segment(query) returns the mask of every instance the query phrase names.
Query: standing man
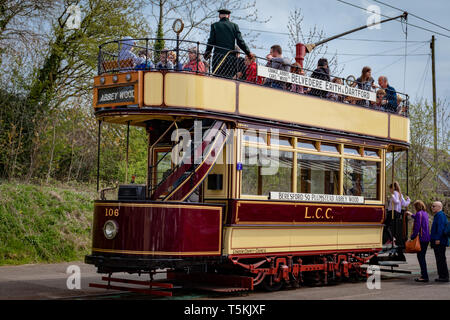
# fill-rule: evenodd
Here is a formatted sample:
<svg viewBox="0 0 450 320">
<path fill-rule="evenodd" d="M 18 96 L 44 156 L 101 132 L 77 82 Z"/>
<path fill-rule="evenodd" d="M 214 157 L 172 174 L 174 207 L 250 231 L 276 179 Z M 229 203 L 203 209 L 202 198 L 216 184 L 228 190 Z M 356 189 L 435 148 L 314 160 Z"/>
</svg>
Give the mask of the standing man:
<svg viewBox="0 0 450 320">
<path fill-rule="evenodd" d="M 216 75 L 231 78 L 234 76 L 234 72 L 236 68 L 233 68 L 233 62 L 236 62 L 235 55 L 231 52 L 226 56 L 229 51 L 235 50 L 235 43 L 244 51 L 247 56 L 252 56 L 252 54 L 242 38 L 238 25 L 229 21 L 231 11 L 226 9 L 218 10 L 220 21 L 217 22 L 211 25 L 211 29 L 207 47 L 204 55 L 205 59 L 209 59 L 213 46 L 215 46 L 212 67 L 212 72 Z"/>
<path fill-rule="evenodd" d="M 447 222 L 446 216 L 442 210 L 443 206 L 441 202 L 437 201 L 432 203 L 432 211 L 434 215 L 433 223 L 431 229 L 431 233 L 430 237 L 431 241 L 431 246 L 434 250 L 438 272 L 438 279 L 435 279 L 436 282 L 449 282 L 449 273 L 446 260 L 446 248 L 449 244 L 449 239 L 445 233 Z"/>
<path fill-rule="evenodd" d="M 381 88 L 385 90 L 386 93 L 385 98 L 387 100 L 387 104 L 385 106 L 386 111 L 393 113 L 397 113 L 398 104 L 397 101 L 397 95 L 396 91 L 393 87 L 389 85 L 388 80 L 386 76 L 380 76 L 378 79 L 378 83 Z"/>
</svg>

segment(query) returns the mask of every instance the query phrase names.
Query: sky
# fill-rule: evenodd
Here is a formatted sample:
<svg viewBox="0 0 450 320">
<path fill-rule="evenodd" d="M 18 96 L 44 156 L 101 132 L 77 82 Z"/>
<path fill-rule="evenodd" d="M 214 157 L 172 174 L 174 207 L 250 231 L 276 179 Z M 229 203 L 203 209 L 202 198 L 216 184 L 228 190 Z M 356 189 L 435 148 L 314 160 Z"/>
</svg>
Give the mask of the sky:
<svg viewBox="0 0 450 320">
<path fill-rule="evenodd" d="M 407 93 L 413 103 L 422 97 L 432 102 L 431 52 L 430 47 L 431 36 L 435 34 L 436 85 L 438 99 L 450 101 L 450 32 L 409 15 L 407 22 L 438 32 L 434 34 L 408 25 L 407 42 L 406 74 L 405 70 L 405 26 L 397 21 L 392 21 L 381 24 L 379 29 L 364 29 L 344 37 L 350 39 L 387 40 L 399 42 L 334 40 L 328 43 L 328 53 L 337 53 L 339 65 L 345 67 L 340 76 L 345 77 L 352 75 L 359 77 L 364 66 L 370 66 L 375 80 L 381 75 L 387 76 L 390 84 L 399 92 Z M 316 26 L 325 32 L 326 38 L 367 24 L 370 13 L 335 0 L 256 0 L 256 5 L 260 19 L 272 17 L 269 22 L 262 24 L 239 23 L 242 32 L 249 32 L 250 29 L 262 31 L 255 42 L 257 46 L 268 49 L 253 49 L 254 53 L 258 56 L 265 57 L 273 44 L 281 45 L 285 54 L 289 58 L 295 58 L 289 55 L 288 43 L 289 37 L 285 34 L 276 34 L 272 32 L 287 33 L 287 28 L 289 13 L 295 8 L 300 8 L 304 17 L 302 29 L 307 30 Z M 450 23 L 448 16 L 450 9 L 450 0 L 430 0 L 426 1 L 412 0 L 381 0 L 381 1 L 414 14 L 450 30 Z M 390 17 L 399 16 L 402 12 L 371 0 L 344 0 L 364 8 L 374 5 L 378 6 L 381 14 Z M 353 56 L 350 54 L 375 54 L 384 52 L 392 56 Z M 437 35 L 441 33 L 448 36 Z"/>
</svg>

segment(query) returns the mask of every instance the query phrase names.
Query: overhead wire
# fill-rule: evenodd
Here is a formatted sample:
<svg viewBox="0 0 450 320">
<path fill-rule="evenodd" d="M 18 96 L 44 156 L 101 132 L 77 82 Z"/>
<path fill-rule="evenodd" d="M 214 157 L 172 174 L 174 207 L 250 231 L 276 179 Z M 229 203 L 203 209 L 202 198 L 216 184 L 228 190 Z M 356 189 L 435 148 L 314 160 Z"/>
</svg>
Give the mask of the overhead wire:
<svg viewBox="0 0 450 320">
<path fill-rule="evenodd" d="M 408 15 L 410 15 L 416 18 L 433 25 L 443 29 L 450 32 L 450 29 L 444 27 L 428 20 L 416 15 L 412 13 L 408 12 Z M 373 1 L 384 5 L 394 9 L 398 10 L 402 12 L 406 11 L 399 8 L 395 7 L 391 5 L 378 0 L 373 0 Z"/>
<path fill-rule="evenodd" d="M 403 59 L 403 55 L 401 58 L 386 66 L 382 68 L 375 71 L 373 72 L 376 73 L 384 70 L 390 66 Z M 412 53 L 416 52 L 425 46 L 427 44 L 422 44 L 424 45 L 420 46 L 413 51 L 410 53 Z M 409 54 L 409 56 L 412 56 L 412 54 Z M 429 54 L 424 54 L 427 55 Z"/>
<path fill-rule="evenodd" d="M 419 26 L 406 22 L 408 25 L 436 34 L 449 38 L 450 38 L 450 35 L 448 35 L 435 31 Z M 358 8 L 367 12 L 371 12 L 367 10 L 367 9 L 357 5 L 341 0 L 336 0 L 336 1 Z M 380 17 L 381 16 L 388 18 L 393 18 L 388 16 L 387 16 L 380 13 Z"/>
</svg>

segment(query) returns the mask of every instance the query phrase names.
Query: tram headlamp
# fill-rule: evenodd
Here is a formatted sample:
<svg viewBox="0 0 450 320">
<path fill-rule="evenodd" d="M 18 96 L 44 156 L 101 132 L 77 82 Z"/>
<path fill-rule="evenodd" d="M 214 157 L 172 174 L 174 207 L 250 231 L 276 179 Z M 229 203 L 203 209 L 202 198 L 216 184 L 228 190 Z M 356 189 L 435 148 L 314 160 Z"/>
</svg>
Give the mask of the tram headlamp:
<svg viewBox="0 0 450 320">
<path fill-rule="evenodd" d="M 131 74 L 126 74 L 126 80 L 129 81 L 131 80 Z"/>
<path fill-rule="evenodd" d="M 103 228 L 104 235 L 108 240 L 112 239 L 117 235 L 118 229 L 118 225 L 115 221 L 111 220 L 107 220 L 109 221 L 106 221 Z"/>
<path fill-rule="evenodd" d="M 118 76 L 116 75 L 114 75 L 112 79 L 115 84 L 118 80 Z"/>
</svg>

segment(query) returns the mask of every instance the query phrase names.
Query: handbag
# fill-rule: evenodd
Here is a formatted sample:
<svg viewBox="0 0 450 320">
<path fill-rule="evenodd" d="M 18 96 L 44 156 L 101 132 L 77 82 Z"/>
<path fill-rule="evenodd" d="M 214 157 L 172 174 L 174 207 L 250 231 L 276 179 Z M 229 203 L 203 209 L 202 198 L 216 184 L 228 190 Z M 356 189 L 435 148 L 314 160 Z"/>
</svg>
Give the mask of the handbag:
<svg viewBox="0 0 450 320">
<path fill-rule="evenodd" d="M 420 239 L 419 234 L 414 238 L 414 239 L 406 241 L 405 246 L 405 252 L 408 253 L 417 253 L 421 251 Z M 422 215 L 420 215 L 420 222 L 419 220 L 420 226 L 420 234 L 422 234 L 422 227 L 421 223 Z"/>
</svg>

